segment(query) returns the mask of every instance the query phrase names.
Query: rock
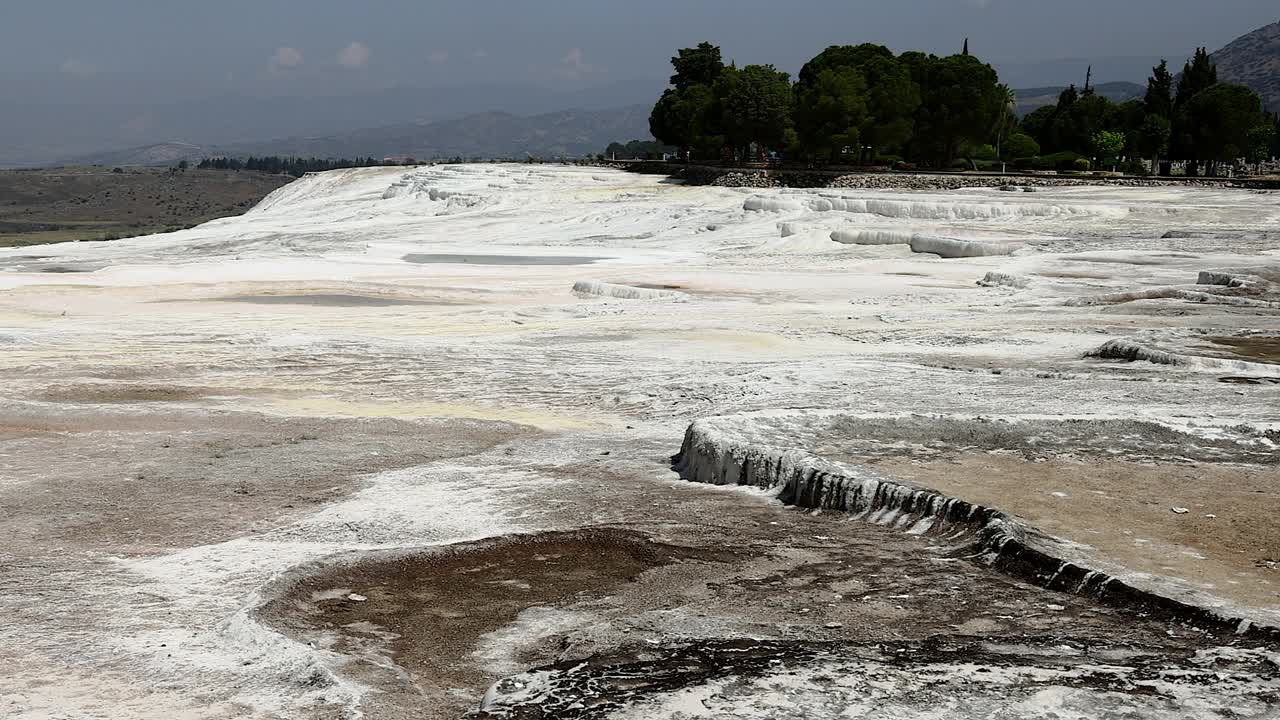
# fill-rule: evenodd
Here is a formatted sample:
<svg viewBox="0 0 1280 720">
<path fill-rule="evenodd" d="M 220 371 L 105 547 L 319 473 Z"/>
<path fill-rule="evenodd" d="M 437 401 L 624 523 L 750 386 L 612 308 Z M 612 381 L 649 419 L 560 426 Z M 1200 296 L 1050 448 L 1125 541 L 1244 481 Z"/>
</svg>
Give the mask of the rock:
<svg viewBox="0 0 1280 720">
<path fill-rule="evenodd" d="M 1173 513 L 1181 515 L 1189 513 L 1189 509 L 1181 507 L 1173 507 L 1171 509 Z"/>
<path fill-rule="evenodd" d="M 356 602 L 363 602 L 367 601 L 368 597 L 355 593 L 350 593 L 346 598 L 350 600 Z"/>
</svg>

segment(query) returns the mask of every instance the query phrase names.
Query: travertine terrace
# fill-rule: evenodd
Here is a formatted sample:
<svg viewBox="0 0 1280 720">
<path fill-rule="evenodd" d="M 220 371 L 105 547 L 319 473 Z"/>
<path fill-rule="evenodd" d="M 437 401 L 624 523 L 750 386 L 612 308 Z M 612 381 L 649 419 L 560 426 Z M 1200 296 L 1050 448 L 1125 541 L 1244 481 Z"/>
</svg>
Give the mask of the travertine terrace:
<svg viewBox="0 0 1280 720">
<path fill-rule="evenodd" d="M 0 251 L 0 508 L 0 716 L 19 718 L 555 718 L 824 717 L 861 708 L 875 717 L 1263 717 L 1280 703 L 1280 573 L 1280 194 L 1233 189 L 1080 187 L 938 191 L 709 188 L 600 168 L 468 165 L 340 171 L 307 177 L 279 190 L 246 215 L 163 236 Z"/>
</svg>

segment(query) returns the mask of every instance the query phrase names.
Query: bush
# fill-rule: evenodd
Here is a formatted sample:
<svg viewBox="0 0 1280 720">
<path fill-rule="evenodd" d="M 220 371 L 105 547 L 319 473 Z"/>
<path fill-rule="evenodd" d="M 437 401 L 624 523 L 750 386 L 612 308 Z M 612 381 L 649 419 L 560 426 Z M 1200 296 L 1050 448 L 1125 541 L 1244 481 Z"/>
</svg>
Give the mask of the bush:
<svg viewBox="0 0 1280 720">
<path fill-rule="evenodd" d="M 873 164 L 878 165 L 895 166 L 905 161 L 901 156 L 895 155 L 878 155 L 873 158 Z"/>
<path fill-rule="evenodd" d="M 1006 139 L 1002 148 L 1002 154 L 1007 158 L 1021 159 L 1026 158 L 1033 158 L 1039 155 L 1041 148 L 1035 139 L 1024 133 L 1015 133 Z"/>
<path fill-rule="evenodd" d="M 1073 163 L 1072 169 L 1079 172 L 1088 172 L 1091 168 L 1091 164 L 1089 160 L 1084 158 L 1078 158 Z"/>
<path fill-rule="evenodd" d="M 1016 170 L 1023 170 L 1023 171 L 1035 169 L 1035 164 L 1039 161 L 1039 157 L 1022 157 L 1012 161 L 1011 165 Z"/>
<path fill-rule="evenodd" d="M 1148 169 L 1146 163 L 1141 160 L 1133 159 L 1123 165 L 1121 169 L 1125 174 L 1140 176 L 1146 176 L 1150 174 Z"/>
<path fill-rule="evenodd" d="M 992 161 L 996 159 L 997 155 L 995 148 L 989 144 L 983 144 L 971 148 L 969 153 L 970 157 L 976 160 L 988 161 Z"/>
<path fill-rule="evenodd" d="M 1086 160 L 1082 156 L 1076 153 L 1068 151 L 1061 152 L 1042 156 L 1033 160 L 1033 168 L 1039 170 L 1051 170 L 1068 171 L 1077 169 L 1076 164 L 1078 160 Z"/>
</svg>

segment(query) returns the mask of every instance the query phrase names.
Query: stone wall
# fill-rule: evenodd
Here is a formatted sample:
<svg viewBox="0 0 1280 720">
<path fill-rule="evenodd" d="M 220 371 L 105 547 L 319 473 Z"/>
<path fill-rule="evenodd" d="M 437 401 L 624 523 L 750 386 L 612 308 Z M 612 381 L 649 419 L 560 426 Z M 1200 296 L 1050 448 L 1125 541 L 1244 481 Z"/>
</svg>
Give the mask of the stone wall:
<svg viewBox="0 0 1280 720">
<path fill-rule="evenodd" d="M 1262 190 L 1280 190 L 1280 181 L 1264 180 L 1203 178 L 1182 179 L 1103 176 L 1071 176 L 1020 174 L 997 175 L 979 174 L 941 174 L 890 172 L 849 172 L 823 170 L 731 168 L 702 165 L 645 162 L 641 163 L 605 163 L 632 172 L 668 175 L 692 185 L 707 186 L 762 188 L 772 187 L 931 190 L 950 190 L 966 188 L 995 187 L 1015 188 L 1111 185 L 1133 187 L 1179 186 L 1244 188 Z"/>
</svg>

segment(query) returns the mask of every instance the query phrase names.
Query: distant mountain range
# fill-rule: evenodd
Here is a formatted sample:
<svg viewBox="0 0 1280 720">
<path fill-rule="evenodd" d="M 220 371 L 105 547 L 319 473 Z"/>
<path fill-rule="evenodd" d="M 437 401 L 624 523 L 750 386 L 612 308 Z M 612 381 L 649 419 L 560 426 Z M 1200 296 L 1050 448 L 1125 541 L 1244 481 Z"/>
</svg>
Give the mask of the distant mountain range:
<svg viewBox="0 0 1280 720">
<path fill-rule="evenodd" d="M 57 162 L 114 165 L 161 165 L 215 155 L 408 156 L 423 159 L 458 156 L 470 157 L 577 156 L 600 151 L 611 142 L 648 138 L 647 118 L 651 101 L 659 95 L 665 80 L 648 78 L 571 91 L 515 86 L 398 87 L 347 95 L 292 97 L 222 96 L 148 107 L 128 103 L 47 107 L 0 98 L 0 166 Z M 1127 80 L 1142 80 L 1161 59 L 1153 57 L 1106 57 L 1000 65 L 1001 78 L 1017 89 L 1019 115 L 1054 102 L 1067 83 L 1082 85 L 1088 67 L 1098 79 L 1120 78 L 1124 81 L 1095 83 L 1097 93 L 1119 102 L 1143 96 L 1145 85 Z M 1260 93 L 1270 109 L 1280 109 L 1280 22 L 1246 34 L 1213 54 L 1221 80 L 1244 83 Z M 1170 68 L 1180 70 L 1183 57 L 1169 56 Z M 165 137 L 197 142 L 154 142 Z M 102 147 L 128 149 L 92 153 Z"/>
<path fill-rule="evenodd" d="M 1242 36 L 1211 55 L 1217 66 L 1220 80 L 1247 85 L 1261 96 L 1266 106 L 1271 110 L 1280 110 L 1280 21 Z"/>
<path fill-rule="evenodd" d="M 605 110 L 569 110 L 526 116 L 500 112 L 479 113 L 448 120 L 403 124 L 306 137 L 292 137 L 263 142 L 204 145 L 180 143 L 158 143 L 124 150 L 82 155 L 66 159 L 66 164 L 138 165 L 173 164 L 185 159 L 193 162 L 208 156 L 283 155 L 339 158 L 405 156 L 423 159 L 455 157 L 503 158 L 581 156 L 601 152 L 612 141 L 648 138 L 649 105 L 633 105 Z"/>
<path fill-rule="evenodd" d="M 205 146 L 238 146 L 273 138 L 327 136 L 397 123 L 427 123 L 494 111 L 520 116 L 547 114 L 573 107 L 588 111 L 615 109 L 639 103 L 650 103 L 661 94 L 666 78 L 638 78 L 573 91 L 514 85 L 439 86 L 422 88 L 401 87 L 347 94 L 261 97 L 245 95 L 225 95 L 165 103 L 105 102 L 95 99 L 78 104 L 53 104 L 20 101 L 0 96 L 0 167 L 49 164 L 113 149 L 171 145 L 168 139 Z"/>
<path fill-rule="evenodd" d="M 1066 86 L 1050 86 L 1014 90 L 1017 97 L 1017 112 L 1021 117 L 1043 106 L 1056 104 L 1059 96 Z M 1146 90 L 1145 85 L 1129 82 L 1109 82 L 1095 85 L 1094 89 L 1097 94 L 1118 103 L 1144 97 Z"/>
</svg>

